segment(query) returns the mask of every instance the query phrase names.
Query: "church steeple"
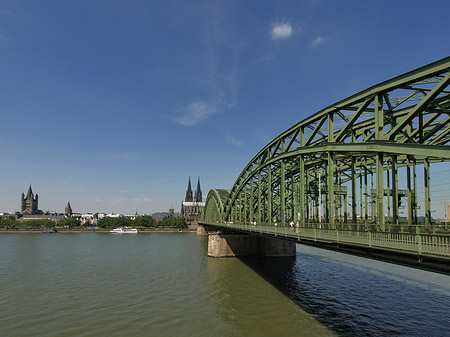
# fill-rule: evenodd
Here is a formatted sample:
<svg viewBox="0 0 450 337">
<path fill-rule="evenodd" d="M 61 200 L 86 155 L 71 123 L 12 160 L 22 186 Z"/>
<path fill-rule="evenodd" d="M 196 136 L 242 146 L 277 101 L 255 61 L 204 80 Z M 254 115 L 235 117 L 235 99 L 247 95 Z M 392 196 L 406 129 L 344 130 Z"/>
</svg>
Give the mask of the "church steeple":
<svg viewBox="0 0 450 337">
<path fill-rule="evenodd" d="M 21 198 L 21 213 L 24 214 L 37 214 L 38 210 L 38 194 L 34 195 L 32 189 L 31 184 L 30 184 L 26 197 L 25 197 L 24 193 L 22 193 Z"/>
<path fill-rule="evenodd" d="M 193 200 L 193 195 L 191 185 L 190 177 L 189 176 L 188 188 L 186 194 L 185 201 L 188 202 L 192 202 Z"/>
<path fill-rule="evenodd" d="M 29 188 L 26 198 L 27 199 L 31 199 L 35 196 L 33 194 L 31 185 L 30 184 Z"/>
<path fill-rule="evenodd" d="M 73 216 L 72 215 L 72 209 L 70 203 L 71 202 L 68 202 L 64 212 L 67 217 Z"/>
<path fill-rule="evenodd" d="M 200 186 L 200 179 L 198 176 L 198 181 L 197 188 L 195 192 L 195 202 L 202 202 L 202 192 Z"/>
</svg>

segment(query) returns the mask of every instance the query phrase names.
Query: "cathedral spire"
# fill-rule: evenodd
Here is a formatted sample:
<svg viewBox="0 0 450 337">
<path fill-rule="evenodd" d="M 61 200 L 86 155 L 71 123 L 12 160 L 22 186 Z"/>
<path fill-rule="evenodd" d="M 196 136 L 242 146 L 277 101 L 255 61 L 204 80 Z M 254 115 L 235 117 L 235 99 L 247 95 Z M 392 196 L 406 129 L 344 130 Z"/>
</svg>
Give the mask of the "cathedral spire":
<svg viewBox="0 0 450 337">
<path fill-rule="evenodd" d="M 193 195 L 191 185 L 190 177 L 189 176 L 188 188 L 186 192 L 186 194 L 185 201 L 188 202 L 192 202 L 193 200 Z"/>
<path fill-rule="evenodd" d="M 198 176 L 198 181 L 197 188 L 195 192 L 195 201 L 198 202 L 202 202 L 202 192 L 200 186 L 200 179 Z"/>
</svg>

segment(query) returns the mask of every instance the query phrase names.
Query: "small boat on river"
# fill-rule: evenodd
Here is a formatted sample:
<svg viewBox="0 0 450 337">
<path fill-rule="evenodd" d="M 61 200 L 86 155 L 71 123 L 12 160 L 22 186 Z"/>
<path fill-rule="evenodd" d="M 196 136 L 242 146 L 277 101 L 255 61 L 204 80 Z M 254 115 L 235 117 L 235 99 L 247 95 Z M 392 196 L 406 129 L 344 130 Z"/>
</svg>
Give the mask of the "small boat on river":
<svg viewBox="0 0 450 337">
<path fill-rule="evenodd" d="M 137 229 L 125 227 L 119 227 L 121 228 L 117 228 L 110 231 L 110 233 L 117 234 L 134 234 L 138 233 Z"/>
<path fill-rule="evenodd" d="M 46 230 L 43 231 L 43 233 L 56 233 L 58 232 L 56 228 L 55 227 L 51 227 L 53 228 L 50 228 Z"/>
</svg>

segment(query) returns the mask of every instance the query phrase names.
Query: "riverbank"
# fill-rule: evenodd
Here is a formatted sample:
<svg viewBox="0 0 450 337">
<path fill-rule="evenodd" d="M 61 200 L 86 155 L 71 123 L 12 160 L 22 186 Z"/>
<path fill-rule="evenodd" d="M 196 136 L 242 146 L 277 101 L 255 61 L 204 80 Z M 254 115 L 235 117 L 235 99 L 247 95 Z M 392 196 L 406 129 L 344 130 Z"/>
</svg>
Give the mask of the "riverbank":
<svg viewBox="0 0 450 337">
<path fill-rule="evenodd" d="M 110 233 L 111 228 L 95 228 L 95 232 L 93 231 L 92 227 L 74 228 L 60 228 L 56 227 L 57 233 L 106 233 Z M 139 233 L 148 233 L 165 232 L 163 233 L 172 232 L 196 232 L 196 229 L 190 227 L 186 228 L 141 228 L 137 227 Z M 49 229 L 47 228 L 0 228 L 0 234 L 17 233 L 48 233 Z"/>
</svg>

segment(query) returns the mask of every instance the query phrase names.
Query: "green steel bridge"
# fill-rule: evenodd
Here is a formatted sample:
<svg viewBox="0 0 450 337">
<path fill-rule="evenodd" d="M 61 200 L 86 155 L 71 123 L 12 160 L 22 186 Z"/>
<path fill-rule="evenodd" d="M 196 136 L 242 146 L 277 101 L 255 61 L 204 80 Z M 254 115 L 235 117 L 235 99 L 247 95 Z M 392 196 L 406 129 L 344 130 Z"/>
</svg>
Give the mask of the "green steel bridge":
<svg viewBox="0 0 450 337">
<path fill-rule="evenodd" d="M 431 201 L 430 178 L 432 164 L 450 161 L 450 57 L 438 61 L 378 84 L 327 107 L 289 128 L 266 145 L 245 167 L 230 190 L 214 189 L 209 192 L 199 223 L 218 227 L 305 242 L 318 242 L 409 253 L 421 259 L 430 256 L 442 258 L 445 264 L 450 256 L 450 233 L 444 225 L 434 224 L 431 215 Z M 423 170 L 424 181 L 417 180 L 417 170 Z M 407 210 L 407 217 L 399 218 L 399 208 Z M 418 189 L 424 190 L 423 201 L 419 204 Z M 419 221 L 418 208 L 424 215 L 423 221 Z"/>
</svg>

